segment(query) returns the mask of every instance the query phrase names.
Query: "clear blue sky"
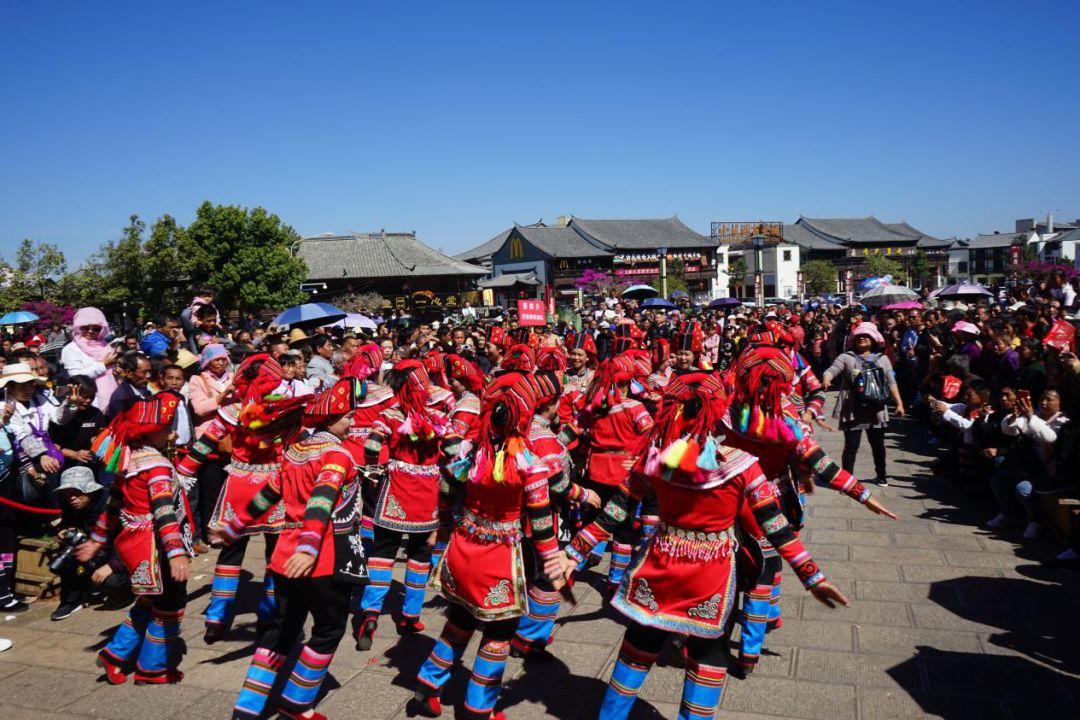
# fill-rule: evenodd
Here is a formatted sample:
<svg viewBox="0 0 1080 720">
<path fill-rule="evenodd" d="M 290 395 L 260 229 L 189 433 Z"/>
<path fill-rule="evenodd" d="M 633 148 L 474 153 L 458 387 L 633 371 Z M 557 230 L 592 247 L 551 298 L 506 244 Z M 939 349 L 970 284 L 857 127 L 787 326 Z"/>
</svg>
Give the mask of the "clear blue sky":
<svg viewBox="0 0 1080 720">
<path fill-rule="evenodd" d="M 1080 3 L 1058 2 L 754 3 L 710 2 L 230 2 L 9 2 L 0 7 L 1 110 L 0 253 L 9 258 L 22 237 L 57 243 L 75 264 L 106 239 L 114 238 L 133 212 L 149 222 L 166 212 L 187 224 L 201 200 L 267 207 L 305 235 L 327 231 L 416 230 L 423 240 L 452 254 L 480 244 L 510 225 L 570 213 L 589 218 L 678 216 L 706 234 L 711 221 L 876 215 L 886 221 L 906 220 L 929 233 L 945 237 L 1012 228 L 1012 220 L 1058 208 L 1058 219 L 1080 218 L 1080 66 L 1075 37 Z"/>
</svg>

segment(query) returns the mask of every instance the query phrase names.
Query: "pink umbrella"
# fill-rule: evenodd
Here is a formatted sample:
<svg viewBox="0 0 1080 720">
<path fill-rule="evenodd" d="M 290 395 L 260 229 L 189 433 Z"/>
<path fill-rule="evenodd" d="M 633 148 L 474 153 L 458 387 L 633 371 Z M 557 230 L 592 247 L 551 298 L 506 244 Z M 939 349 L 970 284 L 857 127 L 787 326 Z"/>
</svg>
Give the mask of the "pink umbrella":
<svg viewBox="0 0 1080 720">
<path fill-rule="evenodd" d="M 918 309 L 923 307 L 922 303 L 917 301 L 902 301 L 904 302 L 894 303 L 883 307 L 882 310 L 895 310 Z"/>
</svg>

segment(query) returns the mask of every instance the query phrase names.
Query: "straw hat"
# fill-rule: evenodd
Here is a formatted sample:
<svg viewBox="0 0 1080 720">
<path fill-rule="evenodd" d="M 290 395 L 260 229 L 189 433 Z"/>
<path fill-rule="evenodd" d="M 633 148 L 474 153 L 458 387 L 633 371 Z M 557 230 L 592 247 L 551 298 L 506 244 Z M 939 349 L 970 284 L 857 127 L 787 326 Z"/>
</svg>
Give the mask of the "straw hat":
<svg viewBox="0 0 1080 720">
<path fill-rule="evenodd" d="M 44 378 L 38 377 L 26 363 L 14 363 L 5 366 L 0 374 L 0 387 L 5 387 L 9 383 L 43 382 Z"/>
<path fill-rule="evenodd" d="M 288 341 L 289 345 L 292 346 L 300 344 L 309 340 L 310 336 L 305 333 L 301 328 L 294 328 L 289 332 Z"/>
<path fill-rule="evenodd" d="M 176 365 L 184 369 L 186 369 L 198 363 L 199 357 L 187 349 L 182 347 L 178 352 L 176 361 Z"/>
</svg>

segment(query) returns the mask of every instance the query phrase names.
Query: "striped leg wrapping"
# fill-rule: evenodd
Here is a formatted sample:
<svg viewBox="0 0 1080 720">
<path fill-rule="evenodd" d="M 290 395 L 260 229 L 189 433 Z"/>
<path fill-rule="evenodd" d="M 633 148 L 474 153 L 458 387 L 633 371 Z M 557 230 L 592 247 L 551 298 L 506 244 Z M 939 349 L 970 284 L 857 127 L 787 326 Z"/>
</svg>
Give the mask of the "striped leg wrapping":
<svg viewBox="0 0 1080 720">
<path fill-rule="evenodd" d="M 726 668 L 700 664 L 693 660 L 688 660 L 680 711 L 678 716 L 679 720 L 712 720 L 720 700 L 726 675 Z"/>
<path fill-rule="evenodd" d="M 274 578 L 268 567 L 265 572 L 263 584 L 263 594 L 257 612 L 257 622 L 266 625 L 272 623 L 276 615 L 277 603 L 276 605 L 275 583 Z"/>
<path fill-rule="evenodd" d="M 771 583 L 756 586 L 744 594 L 741 616 L 741 644 L 739 656 L 740 663 L 749 666 L 755 665 L 758 661 L 766 633 L 766 624 L 769 618 L 772 587 Z"/>
<path fill-rule="evenodd" d="M 304 713 L 314 705 L 324 678 L 334 657 L 334 653 L 324 654 L 316 653 L 305 645 L 283 690 L 280 702 L 281 709 L 298 715 Z"/>
<path fill-rule="evenodd" d="M 102 651 L 116 664 L 121 664 L 137 656 L 151 618 L 152 607 L 151 602 L 148 598 L 140 598 L 131 607 L 127 617 L 122 625 L 117 629 L 108 645 Z"/>
<path fill-rule="evenodd" d="M 780 602 L 781 592 L 781 584 L 783 575 L 782 570 L 778 570 L 774 575 L 770 598 L 770 610 L 767 625 L 767 632 L 775 629 L 779 627 L 782 615 Z"/>
<path fill-rule="evenodd" d="M 485 638 L 478 651 L 465 693 L 465 711 L 471 716 L 489 718 L 493 710 L 499 695 L 503 676 L 509 653 L 509 641 L 493 641 Z"/>
<path fill-rule="evenodd" d="M 655 533 L 659 521 L 659 517 L 654 515 L 640 515 L 640 542 L 641 546 L 645 546 Z"/>
<path fill-rule="evenodd" d="M 447 543 L 443 541 L 437 541 L 433 547 L 431 561 L 431 568 L 434 569 L 438 567 L 440 560 L 446 549 Z"/>
<path fill-rule="evenodd" d="M 527 650 L 541 650 L 545 648 L 552 633 L 561 603 L 560 594 L 556 591 L 530 587 L 527 596 L 527 614 L 521 618 L 515 636 L 515 646 Z"/>
<path fill-rule="evenodd" d="M 417 677 L 418 681 L 433 692 L 428 694 L 437 694 L 449 678 L 453 667 L 461 659 L 474 631 L 460 628 L 447 620 L 439 639 L 433 648 L 429 657 L 422 666 Z"/>
<path fill-rule="evenodd" d="M 602 559 L 607 546 L 607 541 L 601 541 L 595 545 L 593 549 L 583 562 L 579 563 L 576 571 L 581 571 L 591 564 L 594 565 L 599 563 Z"/>
<path fill-rule="evenodd" d="M 184 610 L 164 611 L 152 609 L 150 621 L 146 627 L 144 639 L 138 655 L 137 668 L 140 674 L 147 676 L 160 675 L 177 668 L 180 661 L 180 644 L 179 639 L 181 622 L 184 615 Z"/>
<path fill-rule="evenodd" d="M 411 560 L 407 562 L 404 581 L 405 587 L 405 592 L 402 610 L 402 614 L 407 618 L 414 619 L 419 617 L 425 598 L 425 592 L 431 567 L 430 562 L 415 562 Z"/>
<path fill-rule="evenodd" d="M 609 568 L 608 579 L 609 584 L 616 586 L 620 585 L 626 570 L 630 563 L 632 551 L 633 549 L 631 545 L 622 543 L 612 543 L 611 550 L 611 559 Z"/>
<path fill-rule="evenodd" d="M 390 558 L 370 558 L 368 562 L 369 584 L 365 587 L 361 598 L 360 609 L 362 613 L 379 614 L 391 585 L 394 560 Z"/>
<path fill-rule="evenodd" d="M 269 695 L 276 681 L 279 672 L 286 659 L 285 655 L 275 653 L 265 648 L 258 648 L 255 652 L 234 709 L 233 718 L 257 718 L 262 715 Z"/>
<path fill-rule="evenodd" d="M 232 614 L 240 579 L 241 567 L 217 565 L 214 570 L 211 592 L 211 600 L 206 612 L 205 624 L 209 627 L 219 626 L 227 627 L 231 624 Z"/>
<path fill-rule="evenodd" d="M 613 671 L 601 708 L 600 717 L 606 720 L 622 719 L 627 717 L 646 678 L 650 669 L 658 657 L 658 653 L 650 653 L 639 649 L 624 640 L 620 649 L 617 663 Z"/>
<path fill-rule="evenodd" d="M 374 539 L 374 530 L 373 517 L 364 514 L 361 519 L 360 534 L 363 548 L 365 552 L 365 557 L 370 558 L 373 547 Z"/>
</svg>

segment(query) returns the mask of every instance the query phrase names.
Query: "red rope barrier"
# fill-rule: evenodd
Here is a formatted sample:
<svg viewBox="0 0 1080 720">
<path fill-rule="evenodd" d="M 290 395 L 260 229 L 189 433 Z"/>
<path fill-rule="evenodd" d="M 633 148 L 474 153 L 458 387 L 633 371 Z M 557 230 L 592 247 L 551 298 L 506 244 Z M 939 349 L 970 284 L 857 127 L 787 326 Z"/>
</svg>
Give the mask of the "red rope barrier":
<svg viewBox="0 0 1080 720">
<path fill-rule="evenodd" d="M 59 515 L 62 511 L 59 509 L 43 508 L 25 505 L 12 500 L 0 497 L 0 504 L 6 505 L 13 508 L 33 513 L 51 515 Z"/>
</svg>

